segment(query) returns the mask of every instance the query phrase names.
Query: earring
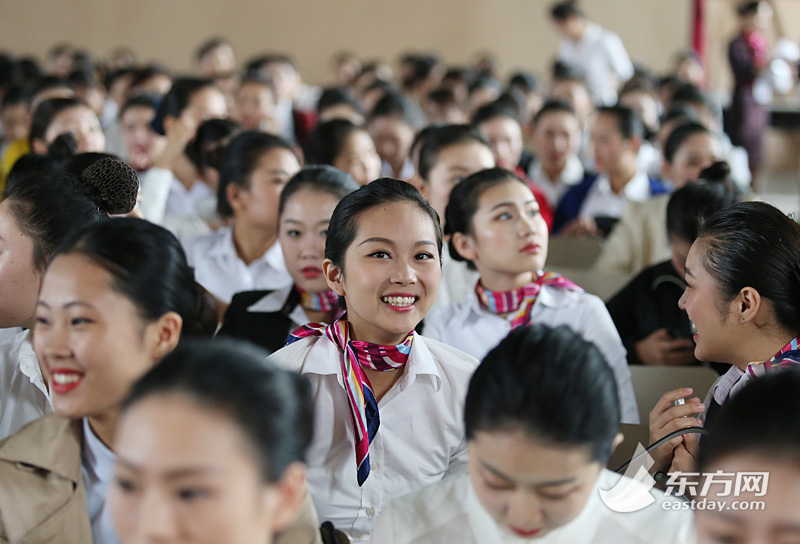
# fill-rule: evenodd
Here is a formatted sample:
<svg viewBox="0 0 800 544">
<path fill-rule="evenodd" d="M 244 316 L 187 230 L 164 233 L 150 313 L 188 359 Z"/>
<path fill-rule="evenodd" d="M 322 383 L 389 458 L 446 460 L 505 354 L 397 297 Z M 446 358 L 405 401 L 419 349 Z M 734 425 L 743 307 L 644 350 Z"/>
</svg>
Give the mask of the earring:
<svg viewBox="0 0 800 544">
<path fill-rule="evenodd" d="M 742 317 L 742 322 L 746 321 L 745 320 L 745 317 Z"/>
</svg>

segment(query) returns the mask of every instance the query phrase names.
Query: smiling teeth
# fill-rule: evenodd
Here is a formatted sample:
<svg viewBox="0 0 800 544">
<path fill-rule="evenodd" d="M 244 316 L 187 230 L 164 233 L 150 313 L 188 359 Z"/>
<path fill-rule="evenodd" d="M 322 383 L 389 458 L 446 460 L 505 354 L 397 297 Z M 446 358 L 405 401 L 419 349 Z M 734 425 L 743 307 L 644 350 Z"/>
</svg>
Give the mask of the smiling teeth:
<svg viewBox="0 0 800 544">
<path fill-rule="evenodd" d="M 81 378 L 81 376 L 74 374 L 53 374 L 53 381 L 57 384 L 61 385 L 74 383 L 79 381 Z"/>
<path fill-rule="evenodd" d="M 382 297 L 382 301 L 392 306 L 399 307 L 405 307 L 413 305 L 417 301 L 416 297 Z"/>
</svg>

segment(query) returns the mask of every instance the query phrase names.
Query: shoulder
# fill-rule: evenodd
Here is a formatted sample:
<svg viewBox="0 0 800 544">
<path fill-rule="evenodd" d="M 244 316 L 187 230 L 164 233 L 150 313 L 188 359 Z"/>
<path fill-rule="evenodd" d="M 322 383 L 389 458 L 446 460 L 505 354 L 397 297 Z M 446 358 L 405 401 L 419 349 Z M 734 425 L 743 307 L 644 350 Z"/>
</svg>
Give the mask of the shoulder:
<svg viewBox="0 0 800 544">
<path fill-rule="evenodd" d="M 61 464 L 62 458 L 80 457 L 81 437 L 82 437 L 81 420 L 70 420 L 50 413 L 30 423 L 14 434 L 0 442 L 0 461 L 16 463 L 21 462 L 44 468 L 56 468 Z M 42 444 L 49 444 L 49 448 L 42 448 Z"/>
<path fill-rule="evenodd" d="M 582 307 L 591 308 L 604 305 L 601 299 L 595 295 L 586 292 L 581 290 L 566 289 L 551 285 L 545 285 L 542 289 L 542 293 L 539 298 L 542 305 L 550 307 Z"/>
<path fill-rule="evenodd" d="M 188 239 L 183 243 L 187 256 L 191 255 L 201 257 L 207 251 L 214 247 L 229 234 L 229 227 L 224 227 L 212 232 L 199 236 Z"/>
<path fill-rule="evenodd" d="M 328 342 L 318 342 L 322 338 L 318 336 L 309 336 L 298 340 L 276 351 L 267 358 L 268 361 L 284 369 L 296 372 L 302 372 L 309 355 L 313 350 L 315 354 L 324 357 L 328 356 L 332 357 L 336 354 L 327 354 L 325 347 L 329 346 L 335 349 L 332 343 Z"/>
<path fill-rule="evenodd" d="M 22 331 L 0 342 L 0 376 L 7 375 L 12 372 L 16 372 L 23 350 L 25 350 L 26 342 L 30 336 L 30 331 Z M 0 387 L 2 387 L 3 383 L 0 383 Z"/>
<path fill-rule="evenodd" d="M 470 296 L 465 300 L 454 303 L 444 307 L 436 308 L 427 315 L 424 321 L 425 326 L 423 330 L 427 339 L 441 339 L 440 334 L 444 334 L 444 330 L 454 326 L 459 326 L 465 322 L 472 300 Z"/>
<path fill-rule="evenodd" d="M 451 346 L 437 340 L 418 335 L 414 342 L 421 342 L 438 365 L 444 369 L 466 374 L 470 377 L 480 362 L 473 357 Z"/>
</svg>

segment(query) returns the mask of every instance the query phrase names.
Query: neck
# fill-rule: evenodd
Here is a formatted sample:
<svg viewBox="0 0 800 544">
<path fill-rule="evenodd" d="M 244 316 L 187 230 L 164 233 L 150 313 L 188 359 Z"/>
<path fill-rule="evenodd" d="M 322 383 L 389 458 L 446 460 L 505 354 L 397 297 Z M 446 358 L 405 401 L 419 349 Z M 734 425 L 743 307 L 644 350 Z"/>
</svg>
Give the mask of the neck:
<svg viewBox="0 0 800 544">
<path fill-rule="evenodd" d="M 548 164 L 542 163 L 542 170 L 550 181 L 555 181 L 559 178 L 566 166 L 566 161 L 562 164 Z"/>
<path fill-rule="evenodd" d="M 398 178 L 405 164 L 405 159 L 400 159 L 389 163 L 392 169 L 394 177 Z"/>
<path fill-rule="evenodd" d="M 119 413 L 117 409 L 111 409 L 108 413 L 98 416 L 90 416 L 88 419 L 90 426 L 95 435 L 100 439 L 103 444 L 113 451 L 113 446 Z"/>
<path fill-rule="evenodd" d="M 618 168 L 608 174 L 611 187 L 615 194 L 619 194 L 637 173 L 637 168 L 634 160 L 624 163 Z"/>
<path fill-rule="evenodd" d="M 349 334 L 350 340 L 366 342 L 379 345 L 388 346 L 393 346 L 402 343 L 408 335 L 410 331 L 400 335 L 394 335 L 388 332 L 380 331 L 369 331 L 367 326 L 361 326 L 361 323 L 354 324 L 352 320 L 348 317 Z"/>
<path fill-rule="evenodd" d="M 535 281 L 538 276 L 533 272 L 525 272 L 519 274 L 497 273 L 481 273 L 480 280 L 482 286 L 487 290 L 500 292 L 509 291 L 522 288 L 522 287 Z"/>
<path fill-rule="evenodd" d="M 741 356 L 737 357 L 737 361 L 733 364 L 744 371 L 750 362 L 762 362 L 767 361 L 772 358 L 775 354 L 790 342 L 796 336 L 785 331 L 777 332 L 770 334 L 764 334 L 763 329 L 753 330 L 741 335 L 741 338 L 745 338 L 749 340 L 741 346 Z M 752 325 L 754 329 L 756 325 Z"/>
<path fill-rule="evenodd" d="M 277 233 L 273 230 L 268 231 L 256 228 L 248 228 L 238 221 L 233 225 L 233 239 L 237 254 L 247 266 L 248 265 L 265 254 L 277 240 Z"/>
<path fill-rule="evenodd" d="M 333 320 L 333 312 L 314 311 L 306 309 L 304 309 L 305 314 L 311 323 L 326 323 L 330 324 Z"/>
<path fill-rule="evenodd" d="M 188 159 L 182 154 L 173 161 L 172 168 L 172 172 L 181 184 L 188 190 L 197 180 L 199 176 L 196 169 Z"/>
</svg>

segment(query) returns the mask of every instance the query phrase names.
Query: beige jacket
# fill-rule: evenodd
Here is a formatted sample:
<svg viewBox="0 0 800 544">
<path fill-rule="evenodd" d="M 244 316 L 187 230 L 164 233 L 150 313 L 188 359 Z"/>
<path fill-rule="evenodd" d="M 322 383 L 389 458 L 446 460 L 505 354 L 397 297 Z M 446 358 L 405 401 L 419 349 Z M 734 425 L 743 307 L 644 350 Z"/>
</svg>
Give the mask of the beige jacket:
<svg viewBox="0 0 800 544">
<path fill-rule="evenodd" d="M 92 544 L 92 534 L 81 469 L 81 450 L 83 439 L 81 420 L 69 420 L 53 415 L 48 415 L 33 422 L 0 443 L 0 543 L 19 544 Z M 297 521 L 288 531 L 275 539 L 275 544 L 321 544 L 319 522 L 309 495 Z"/>
</svg>

